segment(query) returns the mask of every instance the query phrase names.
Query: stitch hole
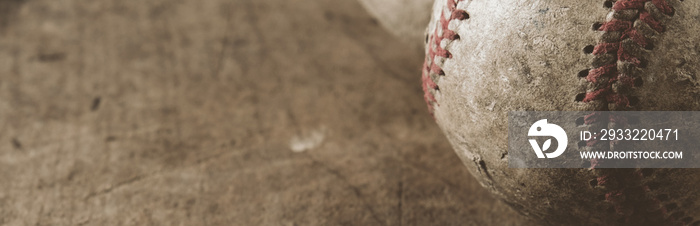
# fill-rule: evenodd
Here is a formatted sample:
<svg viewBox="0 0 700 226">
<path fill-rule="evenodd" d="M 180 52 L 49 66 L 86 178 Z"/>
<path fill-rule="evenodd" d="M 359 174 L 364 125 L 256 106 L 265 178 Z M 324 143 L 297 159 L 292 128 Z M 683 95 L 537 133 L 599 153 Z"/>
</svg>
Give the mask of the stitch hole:
<svg viewBox="0 0 700 226">
<path fill-rule="evenodd" d="M 580 102 L 584 100 L 586 96 L 586 93 L 580 93 L 576 95 L 575 100 L 575 101 Z"/>
<path fill-rule="evenodd" d="M 575 123 L 576 123 L 577 126 L 580 126 L 584 124 L 585 122 L 585 121 L 584 117 L 581 117 L 577 118 Z"/>
<path fill-rule="evenodd" d="M 462 20 L 469 19 L 470 17 L 469 13 L 465 11 L 462 13 Z"/>
<path fill-rule="evenodd" d="M 578 73 L 578 77 L 582 77 L 580 78 L 587 77 L 589 73 L 589 71 L 590 69 L 584 69 L 586 70 L 582 70 Z"/>
<path fill-rule="evenodd" d="M 647 44 L 644 48 L 647 50 L 653 50 L 655 46 L 654 45 L 654 44 L 650 42 L 650 43 Z"/>
<path fill-rule="evenodd" d="M 582 148 L 584 148 L 587 144 L 587 142 L 585 141 L 579 141 L 577 144 L 579 149 Z"/>
<path fill-rule="evenodd" d="M 643 84 L 643 79 L 641 78 L 636 78 L 634 81 L 634 86 L 637 87 L 641 87 Z"/>
<path fill-rule="evenodd" d="M 429 36 L 427 33 L 425 36 L 425 43 L 427 44 L 429 41 Z"/>
<path fill-rule="evenodd" d="M 635 106 L 639 104 L 639 98 L 635 97 L 629 97 L 628 99 L 630 107 L 631 106 Z"/>
<path fill-rule="evenodd" d="M 661 194 L 657 196 L 657 199 L 660 201 L 665 201 L 669 200 L 669 195 L 667 194 Z"/>
<path fill-rule="evenodd" d="M 592 28 L 592 30 L 596 31 L 600 29 L 601 26 L 602 28 L 602 23 L 598 22 L 594 22 L 596 23 L 593 23 Z"/>
<path fill-rule="evenodd" d="M 585 46 L 583 49 L 583 52 L 587 54 L 591 54 L 594 50 L 595 47 L 592 45 L 587 45 L 589 46 Z"/>
<path fill-rule="evenodd" d="M 638 66 L 640 68 L 646 68 L 648 65 L 648 61 L 645 59 L 639 59 L 640 62 Z"/>
<path fill-rule="evenodd" d="M 589 181 L 589 185 L 594 188 L 598 186 L 598 182 L 597 179 L 593 179 Z"/>
<path fill-rule="evenodd" d="M 611 1 L 605 1 L 603 4 L 604 7 L 607 8 L 612 8 L 613 6 L 613 2 Z"/>
<path fill-rule="evenodd" d="M 451 16 L 452 19 L 462 20 L 469 19 L 469 15 L 466 11 L 462 10 L 457 10 L 453 12 Z"/>
</svg>

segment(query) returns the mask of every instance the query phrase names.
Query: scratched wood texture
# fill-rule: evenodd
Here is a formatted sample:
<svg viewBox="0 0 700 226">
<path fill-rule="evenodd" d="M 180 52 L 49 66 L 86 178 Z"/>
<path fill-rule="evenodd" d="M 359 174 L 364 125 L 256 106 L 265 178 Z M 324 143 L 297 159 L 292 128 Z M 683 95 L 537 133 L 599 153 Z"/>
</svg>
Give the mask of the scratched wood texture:
<svg viewBox="0 0 700 226">
<path fill-rule="evenodd" d="M 526 220 L 492 198 L 466 171 L 427 112 L 422 99 L 419 75 L 423 53 L 393 39 L 354 1 L 312 0 L 287 1 L 281 0 L 159 0 L 137 1 L 111 0 L 0 0 L 0 182 L 0 225 L 491 225 L 523 225 Z"/>
</svg>

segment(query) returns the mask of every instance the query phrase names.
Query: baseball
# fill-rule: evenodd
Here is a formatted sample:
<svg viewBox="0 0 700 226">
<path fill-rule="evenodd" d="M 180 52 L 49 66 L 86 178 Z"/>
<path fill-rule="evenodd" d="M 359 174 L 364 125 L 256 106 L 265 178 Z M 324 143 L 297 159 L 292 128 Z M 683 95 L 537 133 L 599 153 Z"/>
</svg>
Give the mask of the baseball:
<svg viewBox="0 0 700 226">
<path fill-rule="evenodd" d="M 472 1 L 468 0 L 436 0 L 427 30 L 426 55 L 422 78 L 425 99 L 431 112 L 458 155 L 474 177 L 497 197 L 518 211 L 545 224 L 570 225 L 700 225 L 700 198 L 696 189 L 700 186 L 700 171 L 693 169 L 598 169 L 594 167 L 577 169 L 517 169 L 508 167 L 508 129 L 507 114 L 511 111 L 695 111 L 700 109 L 700 89 L 697 78 L 700 62 L 700 3 L 696 1 L 670 0 L 585 0 L 517 0 Z"/>
</svg>

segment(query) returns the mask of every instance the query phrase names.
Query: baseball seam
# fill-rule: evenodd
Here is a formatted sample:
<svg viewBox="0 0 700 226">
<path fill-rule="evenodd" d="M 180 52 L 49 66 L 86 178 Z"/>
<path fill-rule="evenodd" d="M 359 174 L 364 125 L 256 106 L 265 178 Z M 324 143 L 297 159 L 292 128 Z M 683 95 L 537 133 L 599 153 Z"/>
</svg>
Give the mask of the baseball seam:
<svg viewBox="0 0 700 226">
<path fill-rule="evenodd" d="M 434 105 L 438 104 L 435 98 L 434 93 L 439 91 L 439 87 L 437 84 L 437 77 L 445 75 L 444 71 L 437 63 L 438 57 L 449 59 L 453 56 L 449 51 L 441 46 L 442 40 L 453 41 L 459 39 L 459 35 L 454 31 L 449 29 L 449 23 L 453 20 L 464 20 L 469 18 L 469 14 L 465 10 L 457 9 L 457 4 L 464 0 L 447 0 L 447 12 L 450 16 L 445 18 L 445 10 L 442 9 L 438 23 L 439 27 L 436 27 L 428 39 L 427 42 L 426 58 L 424 62 L 422 73 L 422 86 L 424 93 L 424 98 L 428 106 L 430 113 L 433 114 L 434 110 Z"/>
<path fill-rule="evenodd" d="M 613 103 L 620 107 L 628 107 L 638 101 L 630 97 L 630 89 L 641 85 L 641 77 L 634 75 L 638 73 L 637 68 L 646 68 L 647 61 L 639 56 L 643 51 L 638 48 L 651 50 L 654 46 L 650 39 L 646 38 L 654 32 L 663 33 L 665 29 L 651 12 L 657 10 L 666 15 L 672 16 L 674 11 L 665 0 L 621 0 L 614 3 L 613 8 L 613 19 L 602 24 L 597 24 L 593 27 L 599 26 L 597 30 L 606 32 L 601 38 L 601 42 L 594 47 L 590 46 L 585 47 L 583 51 L 595 55 L 593 69 L 583 71 L 578 75 L 584 77 L 596 86 L 595 90 L 586 93 L 580 101 L 589 102 L 599 99 L 605 103 Z"/>
<path fill-rule="evenodd" d="M 637 104 L 639 99 L 630 95 L 633 89 L 643 84 L 639 69 L 646 67 L 647 63 L 641 56 L 645 51 L 655 48 L 648 36 L 666 31 L 659 21 L 661 14 L 673 17 L 674 9 L 664 0 L 620 0 L 615 2 L 606 1 L 605 5 L 610 5 L 612 9 L 612 19 L 604 23 L 597 23 L 593 25 L 594 30 L 605 32 L 596 46 L 586 46 L 583 52 L 595 55 L 593 62 L 594 68 L 579 72 L 579 77 L 583 77 L 594 86 L 594 90 L 589 92 L 577 95 L 576 100 L 584 102 L 599 101 L 603 104 L 596 110 L 624 110 Z M 599 176 L 591 184 L 607 190 L 603 198 L 612 204 L 615 213 L 622 216 L 618 223 L 655 223 L 669 225 L 674 225 L 682 223 L 677 220 L 684 216 L 684 212 L 679 212 L 669 215 L 669 211 L 653 193 L 648 184 L 643 183 L 643 170 L 633 170 L 631 174 L 628 169 L 598 169 Z M 593 113 L 584 118 L 585 124 L 590 125 L 596 124 L 622 126 L 627 124 L 626 119 L 618 117 L 613 113 L 607 114 Z M 616 143 L 600 143 L 596 141 L 589 141 L 586 146 L 610 150 Z M 599 161 L 594 159 L 591 163 L 591 169 L 595 169 Z M 682 222 L 687 223 L 693 219 L 686 217 Z M 612 109 L 609 104 L 614 104 Z"/>
</svg>

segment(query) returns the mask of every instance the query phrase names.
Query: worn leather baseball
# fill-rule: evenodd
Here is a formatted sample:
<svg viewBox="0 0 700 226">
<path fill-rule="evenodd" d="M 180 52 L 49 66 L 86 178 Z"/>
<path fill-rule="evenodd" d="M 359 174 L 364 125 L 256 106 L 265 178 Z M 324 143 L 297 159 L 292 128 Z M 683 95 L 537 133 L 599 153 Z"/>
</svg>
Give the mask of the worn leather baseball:
<svg viewBox="0 0 700 226">
<path fill-rule="evenodd" d="M 700 2 L 693 0 L 621 0 L 615 1 L 593 0 L 472 0 L 437 0 L 427 31 L 426 56 L 422 78 L 426 101 L 433 116 L 470 172 L 491 192 L 520 212 L 544 223 L 572 225 L 700 225 L 700 197 L 697 190 L 700 186 L 700 171 L 695 169 L 597 169 L 593 166 L 579 169 L 517 169 L 508 167 L 507 136 L 507 115 L 509 111 L 571 111 L 586 110 L 609 111 L 684 111 L 700 109 L 700 90 L 697 78 L 700 67 Z"/>
<path fill-rule="evenodd" d="M 359 0 L 362 5 L 378 20 L 380 24 L 390 32 L 401 40 L 417 46 L 424 41 L 424 34 L 426 26 L 430 20 L 431 10 L 434 0 Z"/>
</svg>

